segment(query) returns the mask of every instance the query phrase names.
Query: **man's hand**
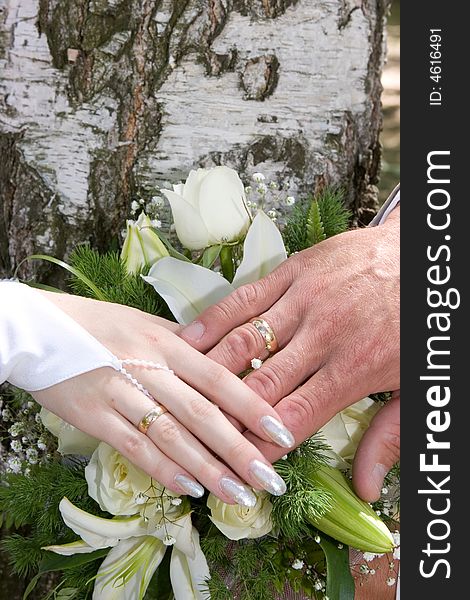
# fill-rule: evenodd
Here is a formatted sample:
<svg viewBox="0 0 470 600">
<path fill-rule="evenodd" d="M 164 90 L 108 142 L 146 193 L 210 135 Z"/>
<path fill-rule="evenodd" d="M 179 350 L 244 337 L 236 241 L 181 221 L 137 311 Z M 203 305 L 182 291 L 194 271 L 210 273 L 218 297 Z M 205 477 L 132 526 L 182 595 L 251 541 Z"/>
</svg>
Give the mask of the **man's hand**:
<svg viewBox="0 0 470 600">
<path fill-rule="evenodd" d="M 181 331 L 181 337 L 235 374 L 249 368 L 253 357 L 267 358 L 263 366 L 246 377 L 245 382 L 259 395 L 275 407 L 285 425 L 293 432 L 298 444 L 317 431 L 340 410 L 371 393 L 399 389 L 399 210 L 398 206 L 384 225 L 340 234 L 291 257 L 267 277 L 255 283 L 241 287 L 221 302 L 205 311 L 197 320 Z M 379 496 L 384 474 L 399 458 L 399 400 L 396 396 L 375 418 L 358 451 L 354 472 L 354 482 L 357 493 L 370 502 Z M 254 317 L 262 317 L 270 324 L 276 335 L 280 350 L 269 358 L 264 339 L 250 322 Z M 256 444 L 269 459 L 274 460 L 284 454 L 281 450 L 247 432 L 247 437 Z"/>
</svg>

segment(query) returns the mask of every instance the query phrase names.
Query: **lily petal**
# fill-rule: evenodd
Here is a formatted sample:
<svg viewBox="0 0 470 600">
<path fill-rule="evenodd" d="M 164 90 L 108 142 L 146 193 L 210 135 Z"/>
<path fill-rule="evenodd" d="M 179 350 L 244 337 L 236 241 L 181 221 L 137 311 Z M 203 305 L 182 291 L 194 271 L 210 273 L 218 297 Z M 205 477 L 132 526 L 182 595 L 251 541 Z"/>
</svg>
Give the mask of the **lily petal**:
<svg viewBox="0 0 470 600">
<path fill-rule="evenodd" d="M 62 555 L 67 556 L 71 556 L 75 554 L 80 554 L 91 553 L 97 550 L 82 540 L 78 541 L 61 545 L 54 545 L 42 547 L 43 550 L 50 551 Z"/>
<path fill-rule="evenodd" d="M 92 599 L 97 600 L 142 600 L 154 573 L 163 559 L 166 549 L 162 542 L 149 536 L 138 538 L 132 538 L 123 541 L 117 546 L 111 550 L 101 565 L 97 574 Z"/>
<path fill-rule="evenodd" d="M 40 417 L 44 426 L 54 435 L 58 438 L 58 452 L 64 455 L 69 454 L 77 454 L 85 456 L 91 456 L 101 441 L 92 437 L 76 428 L 43 407 L 40 412 Z"/>
<path fill-rule="evenodd" d="M 193 539 L 192 530 L 193 530 L 190 513 L 187 513 L 186 515 L 172 522 L 165 522 L 164 526 L 160 527 L 152 532 L 151 535 L 163 541 L 168 535 L 175 539 L 174 547 L 190 557 L 194 559 L 196 550 Z"/>
<path fill-rule="evenodd" d="M 210 170 L 201 183 L 199 195 L 199 211 L 202 219 L 209 233 L 209 240 L 211 244 L 219 243 L 225 241 L 233 241 L 242 237 L 248 229 L 251 220 L 246 206 L 244 186 L 235 170 L 221 166 Z"/>
<path fill-rule="evenodd" d="M 208 596 L 207 581 L 210 577 L 208 565 L 205 556 L 200 547 L 199 539 L 199 535 L 196 529 L 192 527 L 192 535 L 193 543 L 196 549 L 194 558 L 190 557 L 180 550 L 175 547 L 172 552 L 170 564 L 170 576 L 175 600 L 207 600 Z"/>
<path fill-rule="evenodd" d="M 188 202 L 179 195 L 172 191 L 168 190 L 161 190 L 168 200 L 171 206 L 172 213 L 177 235 L 182 244 L 187 248 L 196 250 L 207 247 L 209 245 L 209 233 L 198 211 Z"/>
<path fill-rule="evenodd" d="M 148 275 L 143 277 L 145 281 L 151 284 L 167 303 L 174 316 L 180 324 L 189 324 L 205 309 L 218 302 L 233 291 L 232 285 L 225 279 L 218 274 L 206 268 L 169 257 L 160 260 L 152 267 Z"/>
<path fill-rule="evenodd" d="M 243 285 L 257 281 L 271 272 L 287 258 L 287 254 L 281 234 L 276 226 L 264 212 L 260 210 L 255 217 L 251 226 L 248 231 L 244 244 L 244 249 L 242 262 L 238 268 L 233 281 L 233 285 L 237 288 Z"/>
<path fill-rule="evenodd" d="M 127 539 L 131 537 L 147 535 L 147 527 L 140 515 L 122 519 L 107 519 L 95 516 L 80 509 L 70 502 L 67 498 L 63 498 L 58 506 L 65 524 L 69 527 L 88 544 L 95 549 L 104 548 L 117 545 L 120 540 Z"/>
</svg>

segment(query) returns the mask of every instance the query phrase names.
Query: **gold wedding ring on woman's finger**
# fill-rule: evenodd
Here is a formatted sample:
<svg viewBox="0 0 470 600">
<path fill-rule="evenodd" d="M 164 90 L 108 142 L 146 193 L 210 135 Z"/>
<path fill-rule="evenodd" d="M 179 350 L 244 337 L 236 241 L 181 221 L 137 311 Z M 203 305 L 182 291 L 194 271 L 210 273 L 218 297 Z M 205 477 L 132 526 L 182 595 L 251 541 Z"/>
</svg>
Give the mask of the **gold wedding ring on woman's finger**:
<svg viewBox="0 0 470 600">
<path fill-rule="evenodd" d="M 251 321 L 251 323 L 256 329 L 262 337 L 265 344 L 265 348 L 269 353 L 273 353 L 277 351 L 279 346 L 276 336 L 272 328 L 266 320 L 261 318 L 257 318 Z"/>
<path fill-rule="evenodd" d="M 167 409 L 160 405 L 156 405 L 156 406 L 146 413 L 139 423 L 137 428 L 141 433 L 146 434 L 153 423 L 161 416 L 165 413 L 168 412 Z"/>
</svg>

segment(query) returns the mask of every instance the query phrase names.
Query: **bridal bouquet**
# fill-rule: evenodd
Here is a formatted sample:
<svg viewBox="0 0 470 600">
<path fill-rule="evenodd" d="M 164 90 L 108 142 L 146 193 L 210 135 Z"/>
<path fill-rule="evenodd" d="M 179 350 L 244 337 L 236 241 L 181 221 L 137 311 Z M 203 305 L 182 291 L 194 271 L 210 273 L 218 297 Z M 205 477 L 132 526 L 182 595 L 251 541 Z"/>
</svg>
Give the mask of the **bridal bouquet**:
<svg viewBox="0 0 470 600">
<path fill-rule="evenodd" d="M 84 434 L 44 409 L 39 412 L 24 395 L 13 400 L 16 415 L 8 408 L 16 445 L 16 467 L 8 458 L 0 489 L 0 509 L 8 524 L 28 529 L 8 537 L 4 544 L 18 573 L 27 575 L 37 570 L 23 597 L 30 596 L 41 577 L 55 572 L 54 589 L 45 597 L 65 599 L 140 600 L 193 600 L 271 600 L 292 589 L 312 599 L 347 600 L 355 597 L 349 558 L 349 547 L 362 552 L 356 567 L 361 576 L 374 575 L 368 564 L 375 556 L 390 552 L 388 585 L 394 583 L 393 555 L 398 557 L 398 536 L 388 528 L 395 529 L 397 471 L 390 473 L 382 498 L 374 507 L 360 500 L 350 488 L 350 466 L 356 448 L 373 415 L 380 407 L 381 399 L 366 398 L 337 415 L 321 431 L 274 465 L 287 484 L 287 492 L 279 497 L 256 491 L 257 504 L 250 508 L 226 504 L 210 493 L 199 500 L 172 493 L 107 445 Z M 131 208 L 137 219 L 128 221 L 122 252 L 100 255 L 86 245 L 74 249 L 68 265 L 50 257 L 32 256 L 59 263 L 70 271 L 72 292 L 87 296 L 126 304 L 188 324 L 202 311 L 238 287 L 267 275 L 291 254 L 346 229 L 348 218 L 338 190 L 327 189 L 315 199 L 299 203 L 277 184 L 267 182 L 261 172 L 253 175 L 253 185 L 245 188 L 236 172 L 226 167 L 192 170 L 185 183 L 161 192 L 170 204 L 174 225 L 164 234 L 159 218 L 164 199 L 156 196 L 147 204 L 135 200 Z M 22 442 L 32 412 L 41 444 L 32 463 Z M 253 356 L 252 368 L 259 368 L 262 360 Z"/>
</svg>

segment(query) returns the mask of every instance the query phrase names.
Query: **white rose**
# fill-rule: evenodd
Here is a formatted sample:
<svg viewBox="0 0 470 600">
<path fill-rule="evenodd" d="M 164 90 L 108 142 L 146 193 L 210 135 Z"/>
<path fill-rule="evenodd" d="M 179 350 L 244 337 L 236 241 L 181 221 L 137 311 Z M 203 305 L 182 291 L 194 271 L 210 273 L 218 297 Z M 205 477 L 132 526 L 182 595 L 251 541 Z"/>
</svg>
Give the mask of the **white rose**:
<svg viewBox="0 0 470 600">
<path fill-rule="evenodd" d="M 45 428 L 49 430 L 52 434 L 58 438 L 58 450 L 62 455 L 71 454 L 76 454 L 86 456 L 90 456 L 99 444 L 99 440 L 81 431 L 46 409 L 42 408 L 40 412 L 40 418 Z"/>
<path fill-rule="evenodd" d="M 181 508 L 172 504 L 171 500 L 178 496 L 166 489 L 140 469 L 134 465 L 110 446 L 102 441 L 93 454 L 85 470 L 85 477 L 88 483 L 88 492 L 91 497 L 96 500 L 102 509 L 114 515 L 132 515 L 140 513 L 144 517 L 161 519 L 163 515 L 167 516 L 171 514 L 174 517 L 181 512 Z"/>
<path fill-rule="evenodd" d="M 224 535 L 231 540 L 250 539 L 258 538 L 263 536 L 270 532 L 273 526 L 271 519 L 272 505 L 266 492 L 260 492 L 253 490 L 257 498 L 257 502 L 254 507 L 248 508 L 237 505 L 230 505 L 223 502 L 211 493 L 208 498 L 207 505 L 211 512 L 211 520 Z"/>
<path fill-rule="evenodd" d="M 374 416 L 381 408 L 379 403 L 374 402 L 371 398 L 367 397 L 348 407 L 334 416 L 331 420 L 322 427 L 321 432 L 327 443 L 333 449 L 333 455 L 330 454 L 331 459 L 331 464 L 339 468 L 346 468 L 351 465 L 358 445 Z"/>
<path fill-rule="evenodd" d="M 188 249 L 197 250 L 213 245 L 238 240 L 244 236 L 250 225 L 250 217 L 246 204 L 244 186 L 235 170 L 223 166 L 219 166 L 211 169 L 200 169 L 191 171 L 185 183 L 173 186 L 174 190 L 160 190 L 168 199 L 171 206 L 176 232 L 181 243 Z"/>
</svg>

